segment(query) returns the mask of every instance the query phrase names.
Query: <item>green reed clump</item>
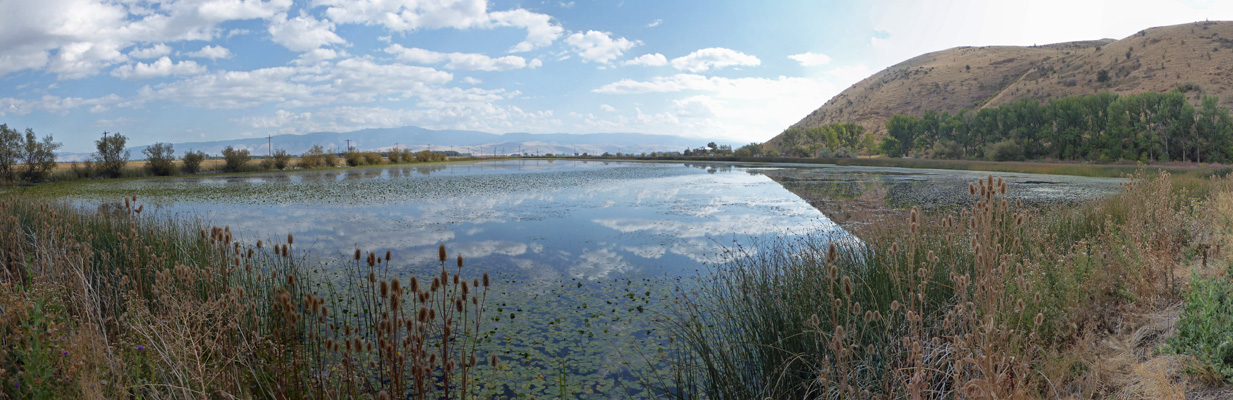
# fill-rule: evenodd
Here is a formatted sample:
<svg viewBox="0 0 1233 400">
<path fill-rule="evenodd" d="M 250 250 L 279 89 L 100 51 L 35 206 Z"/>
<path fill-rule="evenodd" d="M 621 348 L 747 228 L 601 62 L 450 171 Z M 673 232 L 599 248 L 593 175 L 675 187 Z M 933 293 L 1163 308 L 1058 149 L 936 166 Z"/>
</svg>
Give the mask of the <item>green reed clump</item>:
<svg viewBox="0 0 1233 400">
<path fill-rule="evenodd" d="M 990 177 L 970 186 L 973 206 L 957 214 L 925 216 L 915 210 L 900 224 L 873 224 L 858 232 L 861 239 L 813 238 L 797 242 L 773 242 L 754 251 L 741 251 L 731 262 L 719 266 L 676 305 L 677 316 L 666 327 L 673 337 L 672 369 L 648 380 L 660 394 L 680 398 L 853 398 L 1032 397 L 1044 390 L 1046 380 L 1040 370 L 1046 351 L 1089 326 L 1100 323 L 1104 304 L 1169 293 L 1166 266 L 1176 261 L 1178 248 L 1190 235 L 1167 173 L 1157 178 L 1132 180 L 1120 195 L 1043 216 L 1005 198 L 1006 183 Z"/>
<path fill-rule="evenodd" d="M 475 343 L 490 279 L 486 275 L 468 282 L 461 277 L 462 256 L 451 276 L 444 261 L 435 285 L 419 285 L 417 277 L 393 276 L 388 270 L 391 253 L 348 264 L 357 277 L 363 269 L 369 278 L 340 286 L 308 272 L 313 265 L 293 251 L 294 238 L 289 235 L 284 243 L 241 244 L 228 227 L 199 229 L 193 224 L 155 218 L 134 196 L 92 211 L 17 197 L 0 199 L 0 304 L 5 327 L 0 330 L 0 378 L 3 397 L 28 397 L 50 389 L 63 397 L 201 397 L 326 398 L 394 395 L 400 398 L 482 398 L 474 368 L 481 362 L 495 365 L 497 359 L 478 354 Z"/>
</svg>

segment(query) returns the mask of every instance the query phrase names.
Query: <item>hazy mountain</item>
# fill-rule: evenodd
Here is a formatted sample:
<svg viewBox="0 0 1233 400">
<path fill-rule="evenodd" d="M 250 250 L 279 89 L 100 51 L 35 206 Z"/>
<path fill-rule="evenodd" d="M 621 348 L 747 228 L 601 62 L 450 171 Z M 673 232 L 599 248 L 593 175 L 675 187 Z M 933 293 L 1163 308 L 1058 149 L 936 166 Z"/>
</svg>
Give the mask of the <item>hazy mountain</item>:
<svg viewBox="0 0 1233 400">
<path fill-rule="evenodd" d="M 713 139 L 631 133 L 553 134 L 509 133 L 499 134 L 458 130 L 433 130 L 416 127 L 369 129 L 344 133 L 323 132 L 298 135 L 276 135 L 269 138 L 264 137 L 202 142 L 173 143 L 177 156 L 191 150 L 199 150 L 211 155 L 219 155 L 225 147 L 247 148 L 255 156 L 268 154 L 271 142 L 274 150 L 284 150 L 296 156 L 316 145 L 342 152 L 348 144 L 362 151 L 382 151 L 397 147 L 416 151 L 424 149 L 457 151 L 461 153 L 511 155 L 521 152 L 529 155 L 588 153 L 592 154 L 613 153 L 634 153 L 682 150 L 701 147 Z M 62 161 L 75 161 L 89 158 L 89 153 L 60 153 L 57 158 Z M 147 145 L 126 148 L 131 152 L 131 159 L 143 159 L 142 151 Z"/>
</svg>

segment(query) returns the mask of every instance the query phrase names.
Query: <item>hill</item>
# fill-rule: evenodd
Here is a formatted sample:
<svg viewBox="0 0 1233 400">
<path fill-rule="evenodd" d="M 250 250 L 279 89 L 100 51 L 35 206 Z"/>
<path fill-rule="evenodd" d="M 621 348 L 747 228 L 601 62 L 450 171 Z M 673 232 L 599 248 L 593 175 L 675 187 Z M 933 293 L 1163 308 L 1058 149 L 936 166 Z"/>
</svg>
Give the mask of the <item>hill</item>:
<svg viewBox="0 0 1233 400">
<path fill-rule="evenodd" d="M 878 138 L 885 136 L 885 123 L 895 114 L 918 116 L 929 110 L 954 113 L 962 109 L 980 109 L 1005 105 L 1024 98 L 1043 100 L 1108 92 L 1121 95 L 1167 91 L 1184 86 L 1190 89 L 1188 99 L 1197 106 L 1200 94 L 1215 95 L 1223 108 L 1233 108 L 1233 22 L 1199 22 L 1147 29 L 1120 40 L 1106 39 L 1024 47 L 1013 46 L 959 47 L 921 55 L 887 68 L 859 82 L 831 99 L 790 128 L 804 130 L 811 127 L 836 123 L 856 123 Z M 768 147 L 787 151 L 782 134 L 766 142 Z"/>
<path fill-rule="evenodd" d="M 681 151 L 699 146 L 713 140 L 704 138 L 690 138 L 677 136 L 630 133 L 554 134 L 511 133 L 499 134 L 459 130 L 433 130 L 416 127 L 369 129 L 343 133 L 323 132 L 295 135 L 289 134 L 267 137 L 201 142 L 173 143 L 177 156 L 189 150 L 199 150 L 211 155 L 219 155 L 226 146 L 248 149 L 254 156 L 264 156 L 271 148 L 296 155 L 301 154 L 316 144 L 326 149 L 344 150 L 348 144 L 361 151 L 385 151 L 396 147 L 416 151 L 427 149 L 490 155 L 536 154 L 587 153 L 593 154 L 612 153 L 635 153 L 669 151 Z M 59 161 L 77 161 L 89 158 L 90 153 L 61 153 L 56 155 Z M 128 147 L 133 160 L 143 159 L 142 151 L 147 145 Z"/>
</svg>

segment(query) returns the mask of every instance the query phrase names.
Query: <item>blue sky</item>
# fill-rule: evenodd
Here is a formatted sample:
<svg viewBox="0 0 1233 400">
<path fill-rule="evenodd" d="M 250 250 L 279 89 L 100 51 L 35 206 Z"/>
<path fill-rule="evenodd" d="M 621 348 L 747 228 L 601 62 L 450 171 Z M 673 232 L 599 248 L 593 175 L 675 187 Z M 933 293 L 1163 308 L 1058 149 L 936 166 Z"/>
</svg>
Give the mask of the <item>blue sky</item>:
<svg viewBox="0 0 1233 400">
<path fill-rule="evenodd" d="M 1216 1 L 928 1 L 894 0 L 843 1 L 589 0 L 527 2 L 463 0 L 0 0 L 0 123 L 55 136 L 68 152 L 87 152 L 103 131 L 124 133 L 133 145 L 401 126 L 504 132 L 557 133 L 632 132 L 722 138 L 736 144 L 769 139 L 845 88 L 876 71 L 925 52 L 966 45 L 1024 45 L 1127 36 L 1143 28 L 1196 21 L 1233 19 L 1233 3 Z"/>
</svg>

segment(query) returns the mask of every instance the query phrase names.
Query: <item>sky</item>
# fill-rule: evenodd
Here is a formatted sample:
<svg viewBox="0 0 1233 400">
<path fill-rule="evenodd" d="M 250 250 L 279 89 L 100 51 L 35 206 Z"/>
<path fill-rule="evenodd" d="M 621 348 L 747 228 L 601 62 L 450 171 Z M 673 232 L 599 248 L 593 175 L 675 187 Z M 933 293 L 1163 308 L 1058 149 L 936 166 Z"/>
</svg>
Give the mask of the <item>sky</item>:
<svg viewBox="0 0 1233 400">
<path fill-rule="evenodd" d="M 104 131 L 124 133 L 130 145 L 203 141 L 406 126 L 491 132 L 571 133 L 630 132 L 722 139 L 736 145 L 770 139 L 844 89 L 875 72 L 920 54 L 958 46 L 1027 45 L 1128 36 L 1144 28 L 1206 20 L 1233 20 L 1233 2 L 1212 0 L 1110 1 L 869 0 L 851 1 L 612 0 L 533 1 L 421 0 L 0 0 L 0 123 L 54 136 L 66 152 L 89 152 Z"/>
</svg>

